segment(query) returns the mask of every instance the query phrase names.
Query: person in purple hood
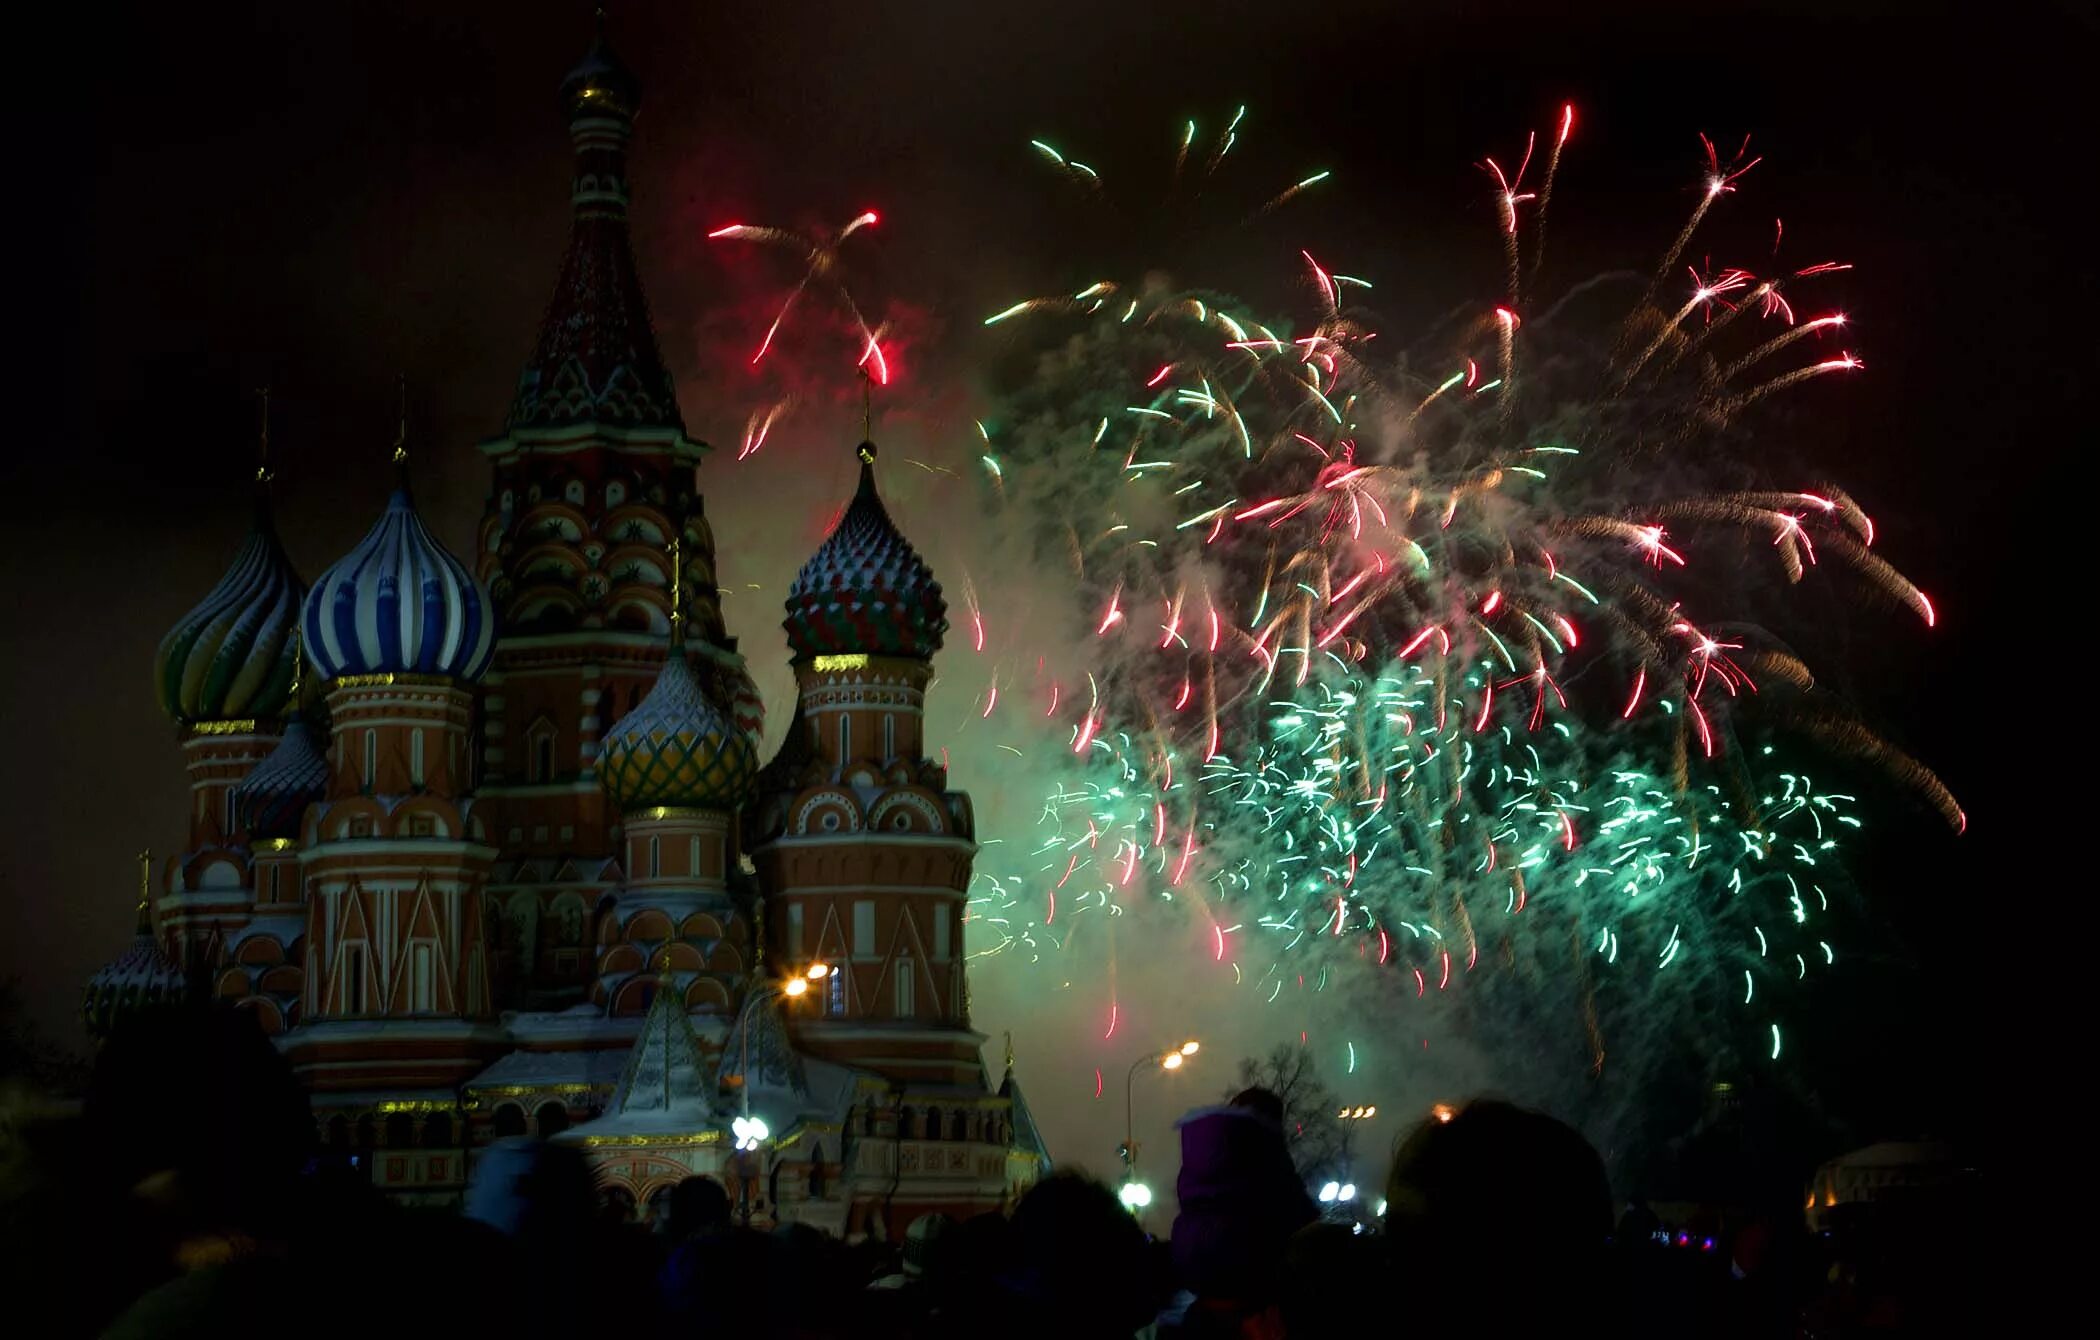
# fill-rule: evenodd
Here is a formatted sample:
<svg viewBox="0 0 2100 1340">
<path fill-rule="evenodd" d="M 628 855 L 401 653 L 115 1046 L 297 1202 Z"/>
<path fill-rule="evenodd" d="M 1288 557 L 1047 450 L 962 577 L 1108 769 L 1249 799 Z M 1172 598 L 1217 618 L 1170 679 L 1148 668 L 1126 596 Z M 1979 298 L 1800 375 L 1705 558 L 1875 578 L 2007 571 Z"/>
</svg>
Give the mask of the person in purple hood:
<svg viewBox="0 0 2100 1340">
<path fill-rule="evenodd" d="M 1273 1315 L 1287 1243 L 1294 1233 L 1316 1220 L 1318 1212 L 1290 1158 L 1282 1125 L 1283 1104 L 1275 1094 L 1259 1088 L 1244 1091 L 1225 1106 L 1194 1110 L 1178 1121 L 1182 1158 L 1176 1188 L 1180 1209 L 1173 1223 L 1171 1249 L 1178 1282 L 1194 1299 L 1181 1314 L 1180 1335 L 1259 1335 L 1268 1329 L 1262 1318 Z"/>
</svg>

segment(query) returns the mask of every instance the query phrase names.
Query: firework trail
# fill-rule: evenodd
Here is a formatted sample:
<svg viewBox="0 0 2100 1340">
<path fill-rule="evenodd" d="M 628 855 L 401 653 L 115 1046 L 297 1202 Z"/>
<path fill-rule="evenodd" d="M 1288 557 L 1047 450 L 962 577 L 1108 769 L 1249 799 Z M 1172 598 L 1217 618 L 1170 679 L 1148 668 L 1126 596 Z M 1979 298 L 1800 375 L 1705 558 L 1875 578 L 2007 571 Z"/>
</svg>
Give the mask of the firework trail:
<svg viewBox="0 0 2100 1340">
<path fill-rule="evenodd" d="M 823 285 L 843 307 L 862 337 L 861 362 L 880 359 L 878 332 L 870 328 L 842 279 L 839 250 L 848 238 L 879 221 L 877 211 L 869 210 L 858 215 L 833 234 L 810 237 L 789 229 L 731 223 L 708 232 L 707 239 L 747 241 L 787 250 L 801 257 L 804 268 L 800 280 L 791 288 L 749 362 L 755 365 L 765 358 L 794 306 L 813 285 Z M 880 379 L 887 381 L 886 368 Z"/>
<path fill-rule="evenodd" d="M 1819 694 L 1809 669 L 1773 635 L 1726 615 L 1729 559 L 1748 541 L 1786 581 L 1841 580 L 1936 621 L 1929 599 L 1871 550 L 1874 527 L 1851 497 L 1830 485 L 1691 491 L 1674 486 L 1745 442 L 1744 410 L 1803 381 L 1863 366 L 1845 351 L 1737 387 L 1747 369 L 1844 327 L 1839 315 L 1796 323 L 1776 280 L 1731 267 L 1694 269 L 1684 298 L 1656 304 L 1703 221 L 1758 160 L 1708 154 L 1702 196 L 1623 321 L 1583 328 L 1558 305 L 1525 317 L 1523 246 L 1537 243 L 1575 113 L 1564 108 L 1535 198 L 1523 188 L 1531 151 L 1509 172 L 1490 158 L 1507 292 L 1444 344 L 1393 353 L 1343 290 L 1369 284 L 1301 255 L 1320 300 L 1305 334 L 1212 290 L 1110 280 L 1013 304 L 984 322 L 1055 321 L 1034 376 L 981 422 L 982 503 L 1006 540 L 1062 572 L 1077 609 L 1036 608 L 975 573 L 970 673 L 985 677 L 967 727 L 1015 756 L 1005 771 L 1041 779 L 1037 834 L 980 857 L 972 955 L 1017 965 L 1107 953 L 1110 925 L 1190 946 L 1196 971 L 1227 974 L 1253 1009 L 1347 992 L 1364 1003 L 1348 1056 L 1417 1009 L 1475 1021 L 1511 1052 L 1579 1053 L 1583 1071 L 1641 1081 L 1692 1050 L 1711 1067 L 1776 1056 L 1811 998 L 1801 984 L 1835 966 L 1849 892 L 1840 851 L 1858 805 L 1796 760 L 1802 741 L 1873 766 L 1962 826 L 1961 810 L 1935 777 Z M 1190 123 L 1172 180 L 1214 173 L 1233 132 L 1203 150 Z M 1038 142 L 1062 173 L 1097 191 L 1099 175 Z M 1133 1023 L 1112 985 L 1094 1033 Z M 1736 338 L 1762 320 L 1782 331 Z"/>
</svg>

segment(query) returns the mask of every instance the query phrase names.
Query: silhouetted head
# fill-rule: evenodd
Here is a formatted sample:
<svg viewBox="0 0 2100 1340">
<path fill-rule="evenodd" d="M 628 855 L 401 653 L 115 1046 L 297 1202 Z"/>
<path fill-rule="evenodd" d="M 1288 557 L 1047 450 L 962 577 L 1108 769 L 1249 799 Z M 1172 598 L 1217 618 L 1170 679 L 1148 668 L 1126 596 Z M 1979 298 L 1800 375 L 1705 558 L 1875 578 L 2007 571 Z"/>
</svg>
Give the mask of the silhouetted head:
<svg viewBox="0 0 2100 1340">
<path fill-rule="evenodd" d="M 1285 1105 L 1281 1097 L 1270 1090 L 1259 1086 L 1243 1089 L 1230 1100 L 1230 1106 L 1249 1109 L 1262 1115 L 1281 1126 L 1285 1116 Z"/>
<path fill-rule="evenodd" d="M 1518 1317 L 1554 1313 L 1572 1322 L 1593 1293 L 1600 1258 L 1610 1239 L 1613 1203 L 1602 1160 L 1578 1132 L 1550 1117 L 1497 1100 L 1470 1103 L 1448 1121 L 1426 1121 L 1399 1146 L 1388 1182 L 1386 1228 L 1397 1265 L 1421 1278 L 1442 1280 L 1447 1294 L 1475 1298 L 1470 1317 L 1504 1325 Z"/>
<path fill-rule="evenodd" d="M 579 1150 L 520 1137 L 497 1141 L 483 1152 L 465 1198 L 464 1215 L 487 1224 L 529 1248 L 553 1248 L 582 1238 L 590 1228 L 596 1201 L 590 1172 Z"/>
<path fill-rule="evenodd" d="M 1019 1298 L 1013 1304 L 1029 1335 L 1087 1336 L 1128 1333 L 1145 1322 L 1157 1306 L 1145 1235 L 1111 1190 L 1097 1181 L 1077 1173 L 1058 1172 L 1036 1184 L 1021 1199 L 1012 1217 L 1009 1246 L 1013 1265 L 1007 1276 Z"/>
<path fill-rule="evenodd" d="M 289 1190 L 313 1149 L 314 1131 L 310 1106 L 288 1063 L 249 1013 L 201 1004 L 136 1014 L 117 1029 L 98 1056 L 82 1110 L 90 1147 L 113 1190 L 155 1200 L 190 1226 L 258 1231 L 290 1204 Z"/>
<path fill-rule="evenodd" d="M 666 1219 L 662 1227 L 668 1237 L 682 1238 L 696 1234 L 722 1231 L 731 1224 L 731 1201 L 725 1188 L 712 1177 L 692 1176 L 680 1181 L 671 1189 Z"/>
</svg>

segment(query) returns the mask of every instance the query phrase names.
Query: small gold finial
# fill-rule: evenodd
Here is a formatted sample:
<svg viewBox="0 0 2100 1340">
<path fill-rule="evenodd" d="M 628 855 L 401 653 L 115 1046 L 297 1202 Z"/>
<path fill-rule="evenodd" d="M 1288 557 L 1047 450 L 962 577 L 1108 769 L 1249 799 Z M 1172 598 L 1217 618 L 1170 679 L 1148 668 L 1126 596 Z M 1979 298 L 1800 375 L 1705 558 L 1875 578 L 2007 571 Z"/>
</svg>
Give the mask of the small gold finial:
<svg viewBox="0 0 2100 1340">
<path fill-rule="evenodd" d="M 1004 1035 L 1004 1066 L 1006 1071 L 1010 1073 L 1013 1068 L 1015 1058 L 1012 1033 L 1009 1029 Z"/>
<path fill-rule="evenodd" d="M 872 439 L 872 414 L 871 405 L 873 380 L 873 371 L 864 364 L 861 369 L 863 380 L 863 428 L 862 439 L 864 443 Z"/>
<path fill-rule="evenodd" d="M 752 918 L 754 952 L 752 958 L 750 975 L 753 981 L 763 975 L 766 956 L 765 911 L 765 899 L 761 896 L 754 899 Z"/>
<path fill-rule="evenodd" d="M 148 848 L 140 851 L 136 857 L 140 865 L 139 888 L 139 908 L 143 910 L 147 907 L 150 897 L 152 858 L 152 851 Z"/>
<path fill-rule="evenodd" d="M 300 709 L 303 684 L 304 653 L 300 630 L 295 622 L 290 634 L 290 638 L 294 660 L 293 673 L 287 700 L 289 710 L 295 712 Z"/>
<path fill-rule="evenodd" d="M 393 460 L 397 466 L 404 465 L 408 459 L 407 436 L 408 406 L 405 371 L 397 374 L 398 413 L 397 432 L 393 445 Z"/>
<path fill-rule="evenodd" d="M 673 642 L 682 646 L 683 625 L 686 617 L 683 604 L 683 522 L 672 538 L 668 551 L 671 568 L 671 610 L 669 615 Z"/>
<path fill-rule="evenodd" d="M 258 461 L 255 478 L 258 485 L 266 485 L 275 476 L 269 465 L 270 427 L 270 387 L 266 385 L 257 389 L 256 394 L 259 405 L 259 416 Z"/>
</svg>

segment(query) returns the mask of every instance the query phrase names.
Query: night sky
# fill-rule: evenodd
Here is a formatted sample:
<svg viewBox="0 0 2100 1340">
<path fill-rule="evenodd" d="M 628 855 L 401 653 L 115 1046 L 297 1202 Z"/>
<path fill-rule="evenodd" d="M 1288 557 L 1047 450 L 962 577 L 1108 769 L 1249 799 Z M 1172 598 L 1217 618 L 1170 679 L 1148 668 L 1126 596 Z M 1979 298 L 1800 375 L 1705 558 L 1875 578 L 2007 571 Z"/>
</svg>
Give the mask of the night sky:
<svg viewBox="0 0 2100 1340">
<path fill-rule="evenodd" d="M 1141 4 L 1071 0 L 1055 5 L 616 4 L 610 36 L 647 87 L 633 163 L 637 253 L 691 433 L 722 446 L 703 472 L 731 625 L 785 720 L 784 584 L 850 486 L 857 419 L 849 363 L 817 322 L 790 354 L 809 363 L 805 410 L 758 458 L 732 462 L 745 418 L 770 391 L 741 361 L 793 267 L 702 238 L 725 222 L 835 225 L 871 206 L 884 220 L 851 255 L 853 287 L 900 331 L 899 372 L 877 435 L 966 449 L 978 320 L 1012 300 L 1137 262 L 1162 239 L 1080 220 L 1025 145 L 1037 136 L 1078 147 L 1116 183 L 1157 178 L 1182 120 L 1251 107 L 1242 172 L 1265 184 L 1332 167 L 1332 190 L 1249 234 L 1204 243 L 1252 274 L 1243 297 L 1285 300 L 1301 244 L 1378 277 L 1403 315 L 1492 291 L 1500 270 L 1481 155 L 1514 152 L 1569 99 L 1582 117 L 1556 192 L 1554 254 L 1561 273 L 1652 259 L 1682 219 L 1699 172 L 1698 131 L 1767 155 L 1732 209 L 1744 239 L 1785 217 L 1790 256 L 1857 261 L 1839 289 L 1868 373 L 1811 389 L 1771 452 L 1818 462 L 1875 512 L 1882 547 L 1941 607 L 1936 632 L 1831 606 L 1822 667 L 1869 721 L 1938 769 L 1968 807 L 1970 834 L 1956 841 L 1898 795 L 1881 802 L 1858 868 L 1886 937 L 1858 978 L 1857 1016 L 1826 1032 L 1837 1100 L 1869 1135 L 1971 1129 L 2007 985 L 2033 970 L 2024 924 L 2061 877 L 2033 858 L 2036 726 L 2016 700 L 2049 687 L 2057 657 L 2018 625 L 2050 581 L 2077 478 L 2056 468 L 2082 435 L 2094 364 L 2092 266 L 2070 239 L 2093 120 L 2073 58 L 2095 42 L 2085 8 L 2001 6 L 1950 23 L 1908 5 Z M 569 152 L 553 90 L 589 41 L 589 4 L 345 4 L 80 7 L 16 59 L 39 94 L 16 99 L 12 325 L 33 359 L 6 457 L 12 517 L 0 738 L 10 750 L 0 882 L 0 959 L 47 1028 L 73 1039 L 80 983 L 129 939 L 137 849 L 179 846 L 186 789 L 173 731 L 154 704 L 149 670 L 160 633 L 215 581 L 245 531 L 255 386 L 274 386 L 278 514 L 289 552 L 309 579 L 366 530 L 386 494 L 396 372 L 410 379 L 419 502 L 443 538 L 466 553 L 487 477 L 473 444 L 498 430 L 565 238 Z M 900 520 L 945 577 L 943 524 L 902 479 L 889 488 Z"/>
</svg>

